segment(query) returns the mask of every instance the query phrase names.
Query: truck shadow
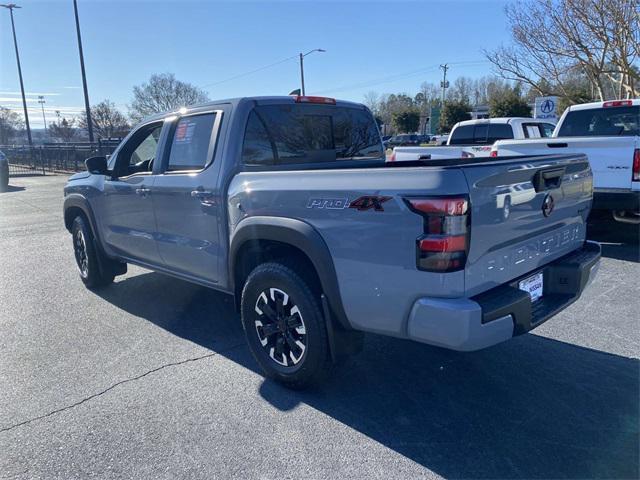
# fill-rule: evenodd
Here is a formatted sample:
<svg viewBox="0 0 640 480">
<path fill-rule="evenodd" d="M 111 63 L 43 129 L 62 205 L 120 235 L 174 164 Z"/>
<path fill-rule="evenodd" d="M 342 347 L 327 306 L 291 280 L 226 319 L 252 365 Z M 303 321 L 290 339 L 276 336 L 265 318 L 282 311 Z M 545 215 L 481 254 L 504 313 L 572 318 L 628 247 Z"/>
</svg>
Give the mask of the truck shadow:
<svg viewBox="0 0 640 480">
<path fill-rule="evenodd" d="M 640 225 L 636 225 L 616 222 L 607 211 L 606 214 L 597 212 L 589 218 L 587 229 L 587 238 L 601 243 L 603 256 L 610 258 L 627 261 L 640 262 Z"/>
<path fill-rule="evenodd" d="M 481 352 L 459 353 L 381 336 L 367 336 L 363 352 L 339 366 L 325 384 L 313 391 L 292 392 L 267 379 L 259 388 L 261 398 L 285 413 L 304 403 L 444 477 L 475 478 L 595 478 L 638 478 L 640 363 L 636 360 L 577 346 L 530 334 Z M 246 347 L 231 348 L 243 342 L 243 333 L 231 297 L 155 273 L 146 273 L 127 278 L 100 292 L 103 298 L 122 309 L 151 322 L 177 336 L 218 353 L 250 370 L 259 371 Z"/>
<path fill-rule="evenodd" d="M 24 191 L 25 189 L 25 187 L 12 185 L 8 185 L 6 189 L 4 191 L 0 190 L 0 193 L 7 193 L 20 191 Z"/>
</svg>

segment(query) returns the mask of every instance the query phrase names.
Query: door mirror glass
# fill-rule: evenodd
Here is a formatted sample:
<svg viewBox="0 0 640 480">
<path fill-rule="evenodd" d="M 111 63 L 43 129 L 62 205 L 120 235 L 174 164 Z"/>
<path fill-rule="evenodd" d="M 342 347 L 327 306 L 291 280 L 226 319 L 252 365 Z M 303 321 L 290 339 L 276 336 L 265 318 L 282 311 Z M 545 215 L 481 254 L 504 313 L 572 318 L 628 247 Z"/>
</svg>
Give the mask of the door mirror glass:
<svg viewBox="0 0 640 480">
<path fill-rule="evenodd" d="M 107 160 L 106 156 L 94 156 L 96 157 L 91 157 L 85 160 L 85 165 L 88 171 L 93 174 L 98 174 L 105 175 L 108 173 Z"/>
</svg>

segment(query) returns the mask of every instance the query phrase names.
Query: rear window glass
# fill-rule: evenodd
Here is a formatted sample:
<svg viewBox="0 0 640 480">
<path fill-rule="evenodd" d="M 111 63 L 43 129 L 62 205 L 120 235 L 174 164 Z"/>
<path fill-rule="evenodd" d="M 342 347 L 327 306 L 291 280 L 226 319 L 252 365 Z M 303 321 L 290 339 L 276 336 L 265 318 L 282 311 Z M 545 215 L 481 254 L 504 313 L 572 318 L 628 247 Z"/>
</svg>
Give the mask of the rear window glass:
<svg viewBox="0 0 640 480">
<path fill-rule="evenodd" d="M 380 136 L 374 119 L 367 111 L 355 108 L 315 105 L 270 105 L 255 107 L 250 116 L 245 133 L 243 148 L 243 163 L 257 165 L 313 163 L 320 163 L 347 160 L 385 159 Z"/>
<path fill-rule="evenodd" d="M 513 139 L 512 125 L 504 124 L 481 123 L 483 124 L 461 126 L 455 129 L 449 142 L 451 145 L 480 144 L 484 145 L 493 143 L 497 140 L 504 139 Z"/>
<path fill-rule="evenodd" d="M 474 135 L 474 143 L 483 144 L 481 143 L 486 143 L 489 125 L 487 124 L 483 124 L 485 125 L 477 125 L 475 126 Z"/>
<path fill-rule="evenodd" d="M 449 144 L 453 145 L 460 144 L 472 144 L 474 140 L 474 125 L 466 125 L 464 126 L 460 126 L 454 129 L 451 136 L 449 140 Z"/>
<path fill-rule="evenodd" d="M 489 124 L 489 133 L 485 143 L 489 144 L 493 144 L 495 141 L 505 139 L 512 139 L 514 138 L 512 126 L 509 124 Z"/>
<path fill-rule="evenodd" d="M 561 125 L 558 136 L 562 137 L 567 136 L 634 136 L 640 134 L 640 106 L 632 106 L 628 107 L 612 107 L 597 109 L 569 111 Z"/>
</svg>

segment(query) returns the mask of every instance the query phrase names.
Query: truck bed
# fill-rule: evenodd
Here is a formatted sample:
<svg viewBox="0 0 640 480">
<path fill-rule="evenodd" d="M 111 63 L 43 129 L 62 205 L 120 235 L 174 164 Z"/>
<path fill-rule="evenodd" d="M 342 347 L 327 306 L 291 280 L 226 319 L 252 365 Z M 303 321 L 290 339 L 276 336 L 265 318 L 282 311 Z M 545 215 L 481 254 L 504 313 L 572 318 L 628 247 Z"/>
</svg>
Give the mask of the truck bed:
<svg viewBox="0 0 640 480">
<path fill-rule="evenodd" d="M 581 247 L 585 240 L 585 223 L 590 207 L 592 191 L 591 173 L 585 155 L 558 155 L 550 157 L 506 158 L 488 161 L 469 158 L 459 158 L 386 164 L 381 162 L 345 162 L 302 167 L 280 166 L 268 169 L 246 169 L 234 178 L 229 188 L 230 227 L 232 234 L 235 227 L 245 216 L 286 217 L 302 220 L 319 232 L 331 253 L 342 298 L 347 300 L 344 309 L 355 328 L 402 336 L 403 324 L 412 304 L 403 301 L 389 302 L 390 298 L 414 300 L 422 296 L 446 298 L 470 297 L 517 278 Z M 469 239 L 466 264 L 463 269 L 442 273 L 419 270 L 416 266 L 416 241 L 424 232 L 423 218 L 411 210 L 407 199 L 442 197 L 467 197 L 469 204 Z M 384 201 L 380 209 L 349 208 L 350 203 L 372 195 Z M 553 197 L 556 209 L 549 217 L 543 216 L 542 205 L 548 195 Z M 550 172 L 556 175 L 549 185 L 540 185 L 541 172 Z M 356 301 L 364 295 L 368 301 Z"/>
</svg>

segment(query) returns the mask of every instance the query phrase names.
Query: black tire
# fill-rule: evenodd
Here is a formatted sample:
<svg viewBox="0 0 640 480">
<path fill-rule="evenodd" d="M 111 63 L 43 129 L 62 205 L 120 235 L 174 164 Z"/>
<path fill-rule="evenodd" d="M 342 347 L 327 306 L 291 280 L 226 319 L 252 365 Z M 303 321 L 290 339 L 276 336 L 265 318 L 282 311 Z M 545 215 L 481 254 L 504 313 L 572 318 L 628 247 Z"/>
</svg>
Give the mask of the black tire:
<svg viewBox="0 0 640 480">
<path fill-rule="evenodd" d="M 103 256 L 99 259 L 100 252 L 96 249 L 93 235 L 85 218 L 79 215 L 74 220 L 72 226 L 72 238 L 75 258 L 81 280 L 87 288 L 94 289 L 102 287 L 112 283 L 115 277 L 114 273 L 104 267 L 111 261 Z M 101 265 L 99 260 L 103 260 Z"/>
<path fill-rule="evenodd" d="M 315 294 L 306 281 L 292 269 L 279 263 L 265 263 L 255 268 L 249 276 L 243 288 L 241 302 L 241 315 L 243 327 L 250 350 L 267 377 L 271 378 L 291 388 L 302 389 L 318 383 L 323 379 L 330 367 L 330 357 L 326 325 L 319 302 L 319 295 Z"/>
</svg>

